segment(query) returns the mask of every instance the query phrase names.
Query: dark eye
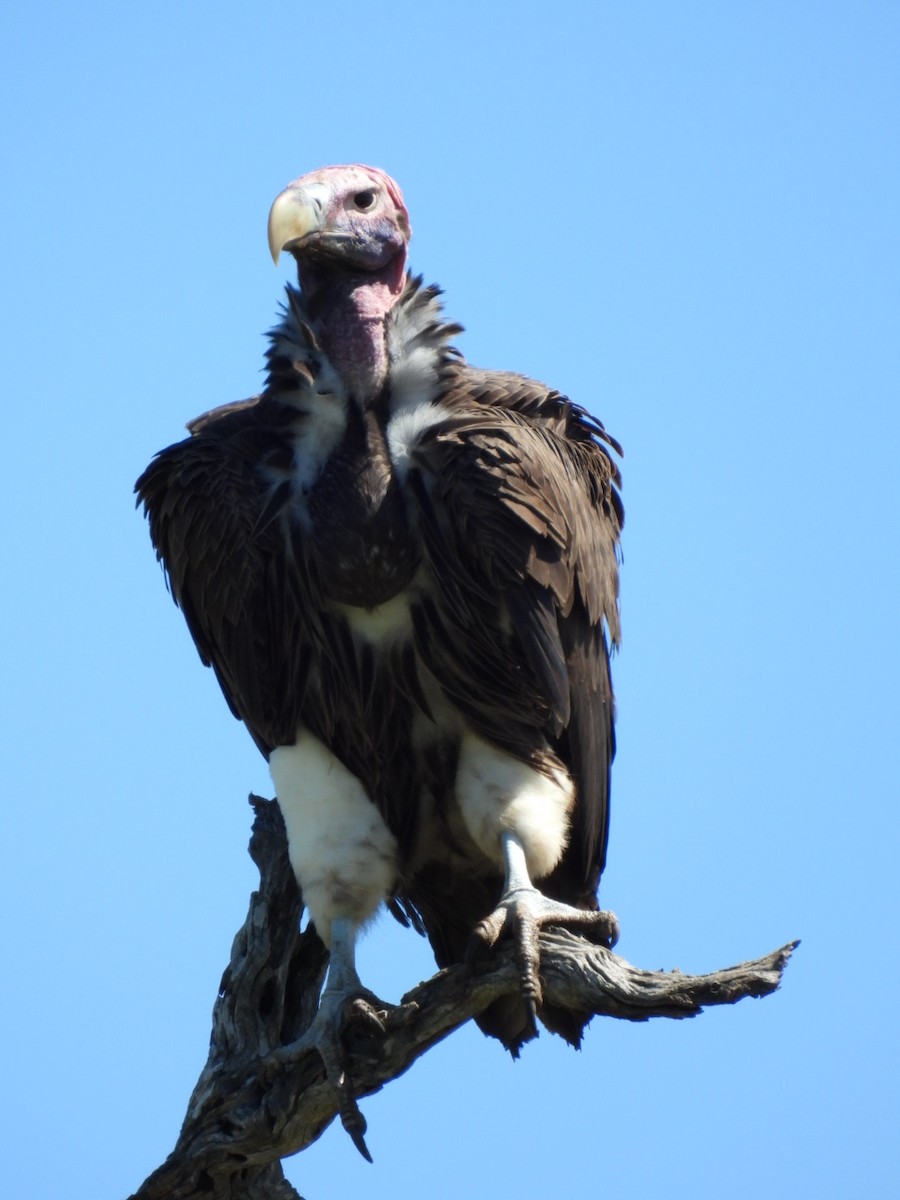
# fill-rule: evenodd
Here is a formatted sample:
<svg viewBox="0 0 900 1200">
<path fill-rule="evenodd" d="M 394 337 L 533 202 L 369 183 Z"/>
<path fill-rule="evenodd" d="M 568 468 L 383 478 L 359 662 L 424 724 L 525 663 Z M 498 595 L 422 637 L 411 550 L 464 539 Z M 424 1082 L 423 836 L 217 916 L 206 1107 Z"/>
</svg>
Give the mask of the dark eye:
<svg viewBox="0 0 900 1200">
<path fill-rule="evenodd" d="M 353 203 L 358 210 L 364 212 L 369 210 L 374 206 L 376 197 L 373 189 L 367 189 L 356 193 L 353 197 Z"/>
</svg>

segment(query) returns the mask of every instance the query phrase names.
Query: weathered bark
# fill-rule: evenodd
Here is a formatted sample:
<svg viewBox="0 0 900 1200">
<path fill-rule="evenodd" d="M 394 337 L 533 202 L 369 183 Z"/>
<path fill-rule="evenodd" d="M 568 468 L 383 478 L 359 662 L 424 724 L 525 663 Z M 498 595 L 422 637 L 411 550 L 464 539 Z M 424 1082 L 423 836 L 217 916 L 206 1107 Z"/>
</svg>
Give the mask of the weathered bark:
<svg viewBox="0 0 900 1200">
<path fill-rule="evenodd" d="M 327 952 L 312 928 L 299 933 L 302 900 L 288 861 L 283 825 L 276 802 L 250 797 L 256 812 L 250 851 L 261 873 L 260 891 L 252 893 L 248 916 L 235 941 L 214 1008 L 209 1058 L 192 1095 L 177 1146 L 163 1165 L 146 1180 L 131 1200 L 299 1200 L 296 1192 L 283 1176 L 279 1160 L 307 1147 L 337 1115 L 337 1092 L 328 1084 L 318 1052 L 293 1048 L 313 1020 L 327 964 Z M 707 1006 L 767 995 L 776 989 L 796 941 L 760 959 L 701 976 L 640 970 L 605 948 L 562 930 L 541 933 L 541 967 L 544 999 L 571 1010 L 640 1021 L 655 1017 L 691 1017 Z M 348 1030 L 345 1040 L 355 1093 L 361 1099 L 403 1073 L 415 1059 L 499 997 L 520 987 L 511 947 L 500 947 L 482 974 L 460 966 L 442 971 L 409 992 L 386 1016 L 383 1036 Z"/>
</svg>

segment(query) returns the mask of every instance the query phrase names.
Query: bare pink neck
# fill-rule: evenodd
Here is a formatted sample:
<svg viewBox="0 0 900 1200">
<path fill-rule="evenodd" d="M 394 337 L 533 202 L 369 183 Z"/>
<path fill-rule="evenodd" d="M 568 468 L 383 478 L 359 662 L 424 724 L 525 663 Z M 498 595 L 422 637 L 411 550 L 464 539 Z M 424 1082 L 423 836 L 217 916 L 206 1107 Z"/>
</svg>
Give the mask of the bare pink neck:
<svg viewBox="0 0 900 1200">
<path fill-rule="evenodd" d="M 359 275 L 327 280 L 300 280 L 309 301 L 319 338 L 331 364 L 338 371 L 349 393 L 364 405 L 376 397 L 386 382 L 388 370 L 386 335 L 387 318 L 403 289 L 405 282 L 405 255 L 400 255 L 381 271 L 364 277 Z"/>
</svg>

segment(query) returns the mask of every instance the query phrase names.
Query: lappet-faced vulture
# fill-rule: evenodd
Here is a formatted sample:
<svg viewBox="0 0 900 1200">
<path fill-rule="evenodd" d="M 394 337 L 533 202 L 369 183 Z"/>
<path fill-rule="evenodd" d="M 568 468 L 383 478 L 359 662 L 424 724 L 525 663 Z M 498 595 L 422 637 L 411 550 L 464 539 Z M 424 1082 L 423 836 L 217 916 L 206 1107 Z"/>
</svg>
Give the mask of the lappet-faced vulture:
<svg viewBox="0 0 900 1200">
<path fill-rule="evenodd" d="M 618 641 L 617 549 L 622 517 L 613 441 L 598 420 L 557 392 L 520 375 L 471 367 L 450 344 L 461 328 L 443 319 L 438 290 L 406 272 L 410 224 L 399 186 L 380 170 L 355 165 L 320 169 L 290 184 L 275 200 L 268 225 L 271 254 L 290 253 L 298 264 L 299 288 L 289 287 L 283 318 L 270 335 L 266 387 L 258 397 L 210 411 L 189 425 L 190 437 L 159 453 L 137 484 L 158 556 L 204 663 L 213 667 L 230 706 L 267 758 L 287 830 L 290 858 L 313 922 L 332 955 L 315 1031 L 333 1075 L 346 1001 L 364 994 L 353 962 L 357 933 L 382 903 L 427 935 L 441 967 L 460 962 L 507 931 L 516 939 L 522 994 L 494 1004 L 479 1023 L 515 1053 L 535 1031 L 535 1016 L 577 1045 L 586 1017 L 542 1004 L 537 931 L 541 923 L 562 924 L 610 941 L 615 919 L 598 911 L 596 895 L 607 846 L 610 767 L 615 745 L 608 649 Z"/>
</svg>

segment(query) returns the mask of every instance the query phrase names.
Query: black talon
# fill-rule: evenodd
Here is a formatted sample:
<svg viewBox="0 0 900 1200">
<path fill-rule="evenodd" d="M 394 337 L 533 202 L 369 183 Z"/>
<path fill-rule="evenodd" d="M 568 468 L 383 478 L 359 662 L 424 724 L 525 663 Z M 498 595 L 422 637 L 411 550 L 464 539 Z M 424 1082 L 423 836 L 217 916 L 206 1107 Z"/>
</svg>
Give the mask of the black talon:
<svg viewBox="0 0 900 1200">
<path fill-rule="evenodd" d="M 345 1083 L 339 1090 L 340 1097 L 339 1114 L 342 1126 L 348 1134 L 359 1153 L 371 1164 L 373 1160 L 365 1141 L 365 1134 L 367 1130 L 367 1123 L 349 1086 Z"/>
</svg>

